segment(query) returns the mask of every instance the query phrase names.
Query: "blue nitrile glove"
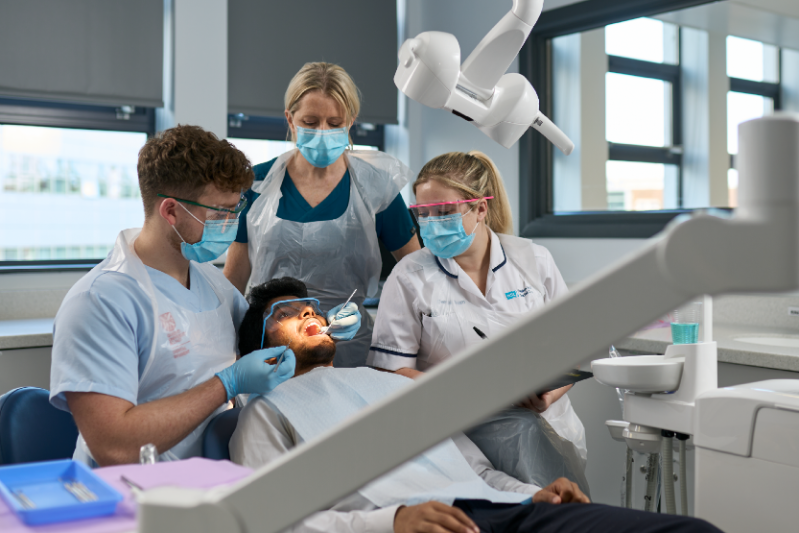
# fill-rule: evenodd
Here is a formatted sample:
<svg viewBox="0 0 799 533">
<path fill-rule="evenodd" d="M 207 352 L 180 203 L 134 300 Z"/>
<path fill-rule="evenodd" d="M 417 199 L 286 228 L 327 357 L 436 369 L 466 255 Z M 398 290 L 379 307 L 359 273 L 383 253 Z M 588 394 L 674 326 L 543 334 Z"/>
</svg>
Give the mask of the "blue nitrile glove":
<svg viewBox="0 0 799 533">
<path fill-rule="evenodd" d="M 327 319 L 329 326 L 327 333 L 334 339 L 339 340 L 351 340 L 355 335 L 359 329 L 361 324 L 361 314 L 356 303 L 350 302 L 344 308 L 342 304 L 337 306 L 330 310 L 327 315 Z"/>
<path fill-rule="evenodd" d="M 222 382 L 226 391 L 229 400 L 239 394 L 266 394 L 280 384 L 293 376 L 295 371 L 296 360 L 293 352 L 283 346 L 254 351 L 242 357 L 232 365 L 216 374 Z M 278 361 L 285 351 L 284 358 L 275 373 L 275 365 L 266 364 L 265 360 L 276 357 Z"/>
</svg>

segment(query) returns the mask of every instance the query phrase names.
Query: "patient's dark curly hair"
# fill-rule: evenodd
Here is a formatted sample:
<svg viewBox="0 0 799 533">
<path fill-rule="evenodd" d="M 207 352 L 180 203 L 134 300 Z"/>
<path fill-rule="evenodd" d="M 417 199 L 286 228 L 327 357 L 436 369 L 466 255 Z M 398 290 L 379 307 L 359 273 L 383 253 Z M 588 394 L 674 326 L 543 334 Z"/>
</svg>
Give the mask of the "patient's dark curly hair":
<svg viewBox="0 0 799 533">
<path fill-rule="evenodd" d="M 267 303 L 271 300 L 279 297 L 292 296 L 299 298 L 308 298 L 307 286 L 302 281 L 289 277 L 274 279 L 252 288 L 248 298 L 250 306 L 244 317 L 239 329 L 239 353 L 243 356 L 261 348 L 261 342 L 263 330 L 263 316 Z M 268 342 L 264 341 L 264 348 L 268 347 Z"/>
</svg>

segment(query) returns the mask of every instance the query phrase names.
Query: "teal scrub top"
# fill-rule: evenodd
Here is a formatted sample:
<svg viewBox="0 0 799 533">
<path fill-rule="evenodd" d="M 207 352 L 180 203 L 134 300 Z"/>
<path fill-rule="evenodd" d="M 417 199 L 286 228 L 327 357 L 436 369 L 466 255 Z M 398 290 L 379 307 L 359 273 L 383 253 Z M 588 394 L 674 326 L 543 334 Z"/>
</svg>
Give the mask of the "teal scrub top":
<svg viewBox="0 0 799 533">
<path fill-rule="evenodd" d="M 281 186 L 282 196 L 279 201 L 277 215 L 280 219 L 303 223 L 333 220 L 343 215 L 349 203 L 350 187 L 350 175 L 348 169 L 339 183 L 323 201 L 315 207 L 311 207 L 295 186 L 287 171 Z M 389 251 L 396 251 L 406 244 L 415 233 L 415 227 L 403 198 L 398 194 L 386 209 L 376 214 L 376 234 Z M 248 205 L 239 218 L 239 226 L 236 242 L 248 243 L 246 216 L 249 208 L 259 195 L 251 189 L 245 193 L 248 199 Z M 264 180 L 277 158 L 253 167 L 256 182 Z"/>
</svg>

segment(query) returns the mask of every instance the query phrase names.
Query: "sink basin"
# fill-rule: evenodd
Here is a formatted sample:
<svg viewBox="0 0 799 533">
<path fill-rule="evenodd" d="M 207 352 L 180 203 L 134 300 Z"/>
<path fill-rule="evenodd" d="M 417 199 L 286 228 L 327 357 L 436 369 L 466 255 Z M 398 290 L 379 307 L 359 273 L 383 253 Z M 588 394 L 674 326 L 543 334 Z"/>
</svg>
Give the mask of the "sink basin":
<svg viewBox="0 0 799 533">
<path fill-rule="evenodd" d="M 766 336 L 757 336 L 752 335 L 748 336 L 736 337 L 732 340 L 739 342 L 764 346 L 791 348 L 795 348 L 799 349 L 799 337 L 774 335 Z"/>
<path fill-rule="evenodd" d="M 612 387 L 620 388 L 640 393 L 657 393 L 677 390 L 680 383 L 684 361 L 682 357 L 668 357 L 656 355 L 634 356 L 601 359 L 593 361 L 591 365 L 594 377 L 599 382 Z"/>
</svg>

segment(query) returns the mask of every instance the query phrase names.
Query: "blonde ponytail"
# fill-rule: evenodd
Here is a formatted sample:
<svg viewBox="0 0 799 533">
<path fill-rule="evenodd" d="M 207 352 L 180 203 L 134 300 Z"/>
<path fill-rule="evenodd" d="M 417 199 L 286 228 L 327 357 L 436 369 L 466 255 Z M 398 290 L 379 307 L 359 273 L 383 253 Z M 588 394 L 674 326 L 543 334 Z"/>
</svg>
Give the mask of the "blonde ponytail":
<svg viewBox="0 0 799 533">
<path fill-rule="evenodd" d="M 421 170 L 413 186 L 414 193 L 419 185 L 431 180 L 435 180 L 443 185 L 458 191 L 467 199 L 487 197 L 493 196 L 495 198 L 488 201 L 488 213 L 486 217 L 486 223 L 489 228 L 496 233 L 512 234 L 513 230 L 510 203 L 499 172 L 492 160 L 482 152 L 476 151 L 464 152 L 452 152 L 438 156 L 429 161 Z"/>
</svg>

